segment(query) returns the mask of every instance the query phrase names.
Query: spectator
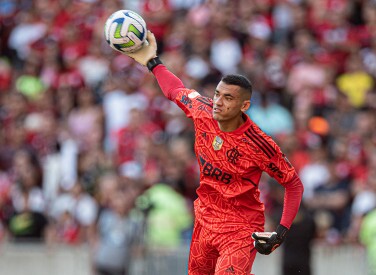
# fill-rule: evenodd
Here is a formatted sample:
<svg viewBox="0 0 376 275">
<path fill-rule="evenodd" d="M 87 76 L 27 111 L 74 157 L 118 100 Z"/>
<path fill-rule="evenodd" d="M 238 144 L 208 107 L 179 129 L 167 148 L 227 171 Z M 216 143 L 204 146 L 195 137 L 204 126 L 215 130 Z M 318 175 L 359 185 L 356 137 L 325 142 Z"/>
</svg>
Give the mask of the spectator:
<svg viewBox="0 0 376 275">
<path fill-rule="evenodd" d="M 0 166 L 0 242 L 2 242 L 5 237 L 6 233 L 6 226 L 9 222 L 9 220 L 14 212 L 11 199 L 11 189 L 12 183 L 10 178 Z"/>
<path fill-rule="evenodd" d="M 75 242 L 83 243 L 92 242 L 94 235 L 94 229 L 98 211 L 98 205 L 94 198 L 84 191 L 80 182 L 77 182 L 73 187 L 70 192 L 62 192 L 53 203 L 49 213 L 55 223 L 55 226 L 53 235 L 58 242 L 76 243 Z"/>
<path fill-rule="evenodd" d="M 309 209 L 315 210 L 315 213 L 320 213 L 324 212 L 330 219 L 330 228 L 325 234 L 328 242 L 336 243 L 341 241 L 346 235 L 349 225 L 349 220 L 351 200 L 351 190 L 349 178 L 342 178 L 338 175 L 333 164 L 329 166 L 329 177 L 320 185 L 315 188 L 312 198 L 306 198 L 305 203 Z"/>
<path fill-rule="evenodd" d="M 30 152 L 25 150 L 18 150 L 14 156 L 13 171 L 13 180 L 14 180 L 11 192 L 12 203 L 14 210 L 14 215 L 10 218 L 8 228 L 12 239 L 16 241 L 44 241 L 46 236 L 47 227 L 48 223 L 46 213 L 46 204 L 41 187 L 42 179 L 41 171 L 35 158 L 36 156 Z"/>
<path fill-rule="evenodd" d="M 293 118 L 288 110 L 281 105 L 277 102 L 273 102 L 273 100 L 267 97 L 267 96 L 264 92 L 261 96 L 261 102 L 257 105 L 255 104 L 250 107 L 247 112 L 246 112 L 259 127 L 268 134 L 274 137 L 281 135 L 284 135 L 292 133 L 294 126 Z"/>
<path fill-rule="evenodd" d="M 157 5 L 151 0 L 144 0 L 141 9 L 141 13 L 148 24 L 148 29 L 152 30 L 156 35 L 159 39 L 160 43 L 160 50 L 163 50 L 164 44 L 163 45 L 164 38 L 170 28 L 173 12 L 170 1 L 166 0 L 161 0 Z"/>
<path fill-rule="evenodd" d="M 119 130 L 116 137 L 117 148 L 116 155 L 117 164 L 121 165 L 129 161 L 133 161 L 134 160 L 139 161 L 137 152 L 140 150 L 140 145 L 138 144 L 145 136 L 150 138 L 152 142 L 156 142 L 161 134 L 161 130 L 158 125 L 152 122 L 147 115 L 142 109 L 136 108 L 130 109 L 130 117 L 128 126 L 120 129 Z"/>
<path fill-rule="evenodd" d="M 223 74 L 237 71 L 238 66 L 241 60 L 241 47 L 239 43 L 232 35 L 232 30 L 225 26 L 215 26 L 214 33 L 213 42 L 210 49 L 211 55 L 210 59 L 215 68 L 219 70 Z"/>
<path fill-rule="evenodd" d="M 299 274 L 312 275 L 312 270 L 311 268 L 312 258 L 311 258 L 313 241 L 318 237 L 317 232 L 317 228 L 314 215 L 311 210 L 308 209 L 304 202 L 303 202 L 300 207 L 296 217 L 291 227 L 284 243 L 282 246 L 282 255 L 281 274 L 286 275 L 301 275 Z M 283 203 L 283 188 L 273 183 L 269 180 L 269 196 L 266 200 L 269 205 L 268 213 L 273 223 L 278 223 L 278 217 L 280 216 Z"/>
<path fill-rule="evenodd" d="M 311 275 L 312 273 L 311 262 L 312 264 L 312 250 L 313 240 L 317 237 L 316 232 L 316 226 L 314 218 L 306 207 L 303 205 L 300 209 L 290 229 L 289 234 L 286 239 L 283 248 L 283 254 L 282 263 L 283 275 L 301 275 L 299 274 Z"/>
<path fill-rule="evenodd" d="M 103 106 L 105 123 L 106 127 L 105 130 L 106 150 L 110 152 L 114 151 L 116 147 L 115 136 L 120 129 L 128 125 L 130 117 L 129 113 L 132 108 L 137 107 L 147 107 L 147 98 L 142 94 L 137 92 L 137 85 L 133 86 L 134 91 L 127 91 L 128 88 L 120 78 L 120 76 L 115 76 L 106 80 L 106 82 L 103 88 L 104 93 L 103 98 Z"/>
<path fill-rule="evenodd" d="M 100 84 L 102 84 L 109 72 L 110 68 L 108 60 L 103 57 L 101 52 L 101 48 L 96 46 L 97 47 L 89 47 L 88 54 L 80 58 L 77 65 L 81 75 L 82 75 L 87 86 L 93 89 L 99 88 Z M 93 41 L 93 44 L 100 45 L 101 39 L 97 38 L 98 41 Z"/>
<path fill-rule="evenodd" d="M 45 35 L 47 31 L 47 26 L 43 23 L 38 20 L 37 14 L 34 10 L 26 11 L 27 10 L 17 13 L 17 21 L 18 23 L 11 31 L 8 43 L 10 48 L 16 51 L 18 58 L 22 60 L 26 59 L 30 52 L 30 48 L 31 44 L 39 39 Z"/>
<path fill-rule="evenodd" d="M 40 65 L 38 59 L 30 53 L 28 57 L 25 61 L 24 69 L 21 75 L 17 79 L 15 84 L 18 91 L 26 96 L 29 100 L 34 100 L 41 96 L 45 91 L 44 85 L 39 77 Z"/>
<path fill-rule="evenodd" d="M 126 191 L 122 191 L 118 190 L 111 198 L 109 206 L 100 213 L 96 229 L 97 232 L 94 247 L 94 263 L 95 274 L 100 275 L 128 275 L 134 253 L 136 247 L 140 245 L 142 234 L 142 220 L 132 213 L 132 209 L 134 205 L 135 196 L 130 190 Z"/>
<path fill-rule="evenodd" d="M 358 54 L 353 54 L 347 59 L 346 63 L 345 72 L 337 78 L 336 82 L 339 90 L 343 93 L 347 95 L 352 106 L 356 108 L 362 108 L 365 104 L 366 95 L 374 86 L 374 81 L 372 77 L 363 68 L 361 60 Z"/>
<path fill-rule="evenodd" d="M 305 191 L 303 197 L 303 199 L 307 198 L 308 199 L 314 200 L 314 194 L 315 190 L 329 180 L 330 174 L 328 165 L 327 160 L 327 156 L 324 148 L 315 148 L 310 151 L 311 155 L 310 158 L 310 162 L 302 168 L 300 172 L 300 176 L 304 185 Z"/>
<path fill-rule="evenodd" d="M 151 210 L 148 212 L 147 223 L 147 244 L 154 247 L 176 248 L 183 244 L 183 236 L 184 231 L 189 230 L 192 223 L 192 215 L 191 211 L 188 207 L 187 203 L 183 196 L 179 194 L 171 184 L 177 185 L 177 183 L 172 176 L 169 180 L 169 184 L 162 183 L 156 184 L 149 189 L 145 195 Z M 165 166 L 170 170 L 175 170 L 179 168 L 171 164 Z M 179 176 L 179 172 L 173 171 L 166 172 L 171 176 L 174 172 L 175 176 Z"/>
<path fill-rule="evenodd" d="M 359 234 L 362 221 L 365 215 L 371 211 L 376 208 L 376 183 L 375 172 L 371 171 L 367 178 L 366 184 L 355 194 L 354 199 L 351 210 L 351 225 L 349 230 L 348 235 L 350 241 L 358 241 Z"/>
<path fill-rule="evenodd" d="M 77 106 L 72 109 L 67 119 L 67 124 L 69 133 L 71 136 L 77 143 L 80 151 L 87 151 L 93 148 L 96 144 L 96 138 L 100 138 L 102 133 L 100 130 L 103 124 L 103 116 L 102 109 L 97 105 L 94 94 L 91 88 L 87 87 L 78 90 L 76 95 L 77 99 Z M 100 135 L 98 137 L 92 137 Z"/>
<path fill-rule="evenodd" d="M 376 274 L 376 269 L 375 262 L 376 264 L 375 245 L 376 245 L 374 235 L 375 235 L 376 223 L 375 225 L 376 219 L 375 215 L 376 215 L 375 209 L 373 209 L 373 210 L 366 214 L 361 224 L 360 233 L 360 239 L 361 243 L 365 246 L 367 253 L 368 262 L 370 271 L 371 273 L 369 274 Z"/>
</svg>

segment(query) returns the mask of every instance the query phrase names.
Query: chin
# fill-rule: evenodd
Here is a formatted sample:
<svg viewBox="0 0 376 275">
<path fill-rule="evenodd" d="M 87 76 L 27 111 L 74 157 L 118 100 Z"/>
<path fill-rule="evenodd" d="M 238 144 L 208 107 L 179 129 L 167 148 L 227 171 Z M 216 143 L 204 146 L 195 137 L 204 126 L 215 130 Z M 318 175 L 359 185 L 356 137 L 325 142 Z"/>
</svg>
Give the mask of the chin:
<svg viewBox="0 0 376 275">
<path fill-rule="evenodd" d="M 217 116 L 214 116 L 216 117 L 213 117 L 215 121 L 217 121 L 219 123 L 226 121 L 226 120 L 221 117 Z"/>
<path fill-rule="evenodd" d="M 213 119 L 217 121 L 220 121 L 221 120 L 219 115 L 218 114 L 214 114 L 213 112 Z"/>
</svg>

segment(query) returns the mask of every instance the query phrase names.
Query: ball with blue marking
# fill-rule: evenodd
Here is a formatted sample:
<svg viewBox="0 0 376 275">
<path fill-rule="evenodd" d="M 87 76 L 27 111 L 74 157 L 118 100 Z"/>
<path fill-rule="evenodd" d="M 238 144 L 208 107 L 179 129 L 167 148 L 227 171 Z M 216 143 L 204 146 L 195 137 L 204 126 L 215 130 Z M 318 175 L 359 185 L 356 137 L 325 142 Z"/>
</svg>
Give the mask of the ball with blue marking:
<svg viewBox="0 0 376 275">
<path fill-rule="evenodd" d="M 108 43 L 113 49 L 123 53 L 131 53 L 135 52 L 141 48 L 143 44 L 146 40 L 147 32 L 147 27 L 145 22 L 143 18 L 137 13 L 133 11 L 129 10 L 119 10 L 110 15 L 106 21 L 104 30 L 105 38 Z"/>
</svg>

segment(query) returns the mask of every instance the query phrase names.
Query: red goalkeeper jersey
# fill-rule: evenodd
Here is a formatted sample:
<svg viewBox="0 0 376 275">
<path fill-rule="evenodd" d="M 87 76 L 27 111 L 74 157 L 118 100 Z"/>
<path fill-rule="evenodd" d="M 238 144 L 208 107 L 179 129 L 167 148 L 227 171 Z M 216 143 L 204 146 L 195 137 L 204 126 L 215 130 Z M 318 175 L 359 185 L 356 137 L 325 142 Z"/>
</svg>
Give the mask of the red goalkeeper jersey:
<svg viewBox="0 0 376 275">
<path fill-rule="evenodd" d="M 205 227 L 216 232 L 227 232 L 239 230 L 263 231 L 264 223 L 264 205 L 260 200 L 259 181 L 263 170 L 274 178 L 287 189 L 291 186 L 290 195 L 285 197 L 284 212 L 280 223 L 289 228 L 298 209 L 302 193 L 302 185 L 294 169 L 274 141 L 244 114 L 245 123 L 235 131 L 229 132 L 224 132 L 219 129 L 218 122 L 213 119 L 212 111 L 213 105 L 212 99 L 200 95 L 197 91 L 186 89 L 180 81 L 162 65 L 156 67 L 153 71 L 165 95 L 179 106 L 194 123 L 195 133 L 195 153 L 200 166 L 200 185 L 197 190 L 198 198 L 195 202 L 195 209 L 196 219 Z"/>
</svg>

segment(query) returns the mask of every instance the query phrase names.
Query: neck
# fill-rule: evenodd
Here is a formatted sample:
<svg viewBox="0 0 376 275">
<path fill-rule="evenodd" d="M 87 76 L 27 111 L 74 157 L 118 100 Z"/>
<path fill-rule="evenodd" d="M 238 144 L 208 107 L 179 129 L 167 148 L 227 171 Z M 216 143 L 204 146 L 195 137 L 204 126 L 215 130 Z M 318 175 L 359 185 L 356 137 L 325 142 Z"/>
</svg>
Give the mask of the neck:
<svg viewBox="0 0 376 275">
<path fill-rule="evenodd" d="M 221 131 L 226 132 L 231 132 L 239 128 L 245 121 L 244 117 L 243 119 L 243 114 L 235 119 L 228 121 L 218 121 L 218 125 Z"/>
</svg>

